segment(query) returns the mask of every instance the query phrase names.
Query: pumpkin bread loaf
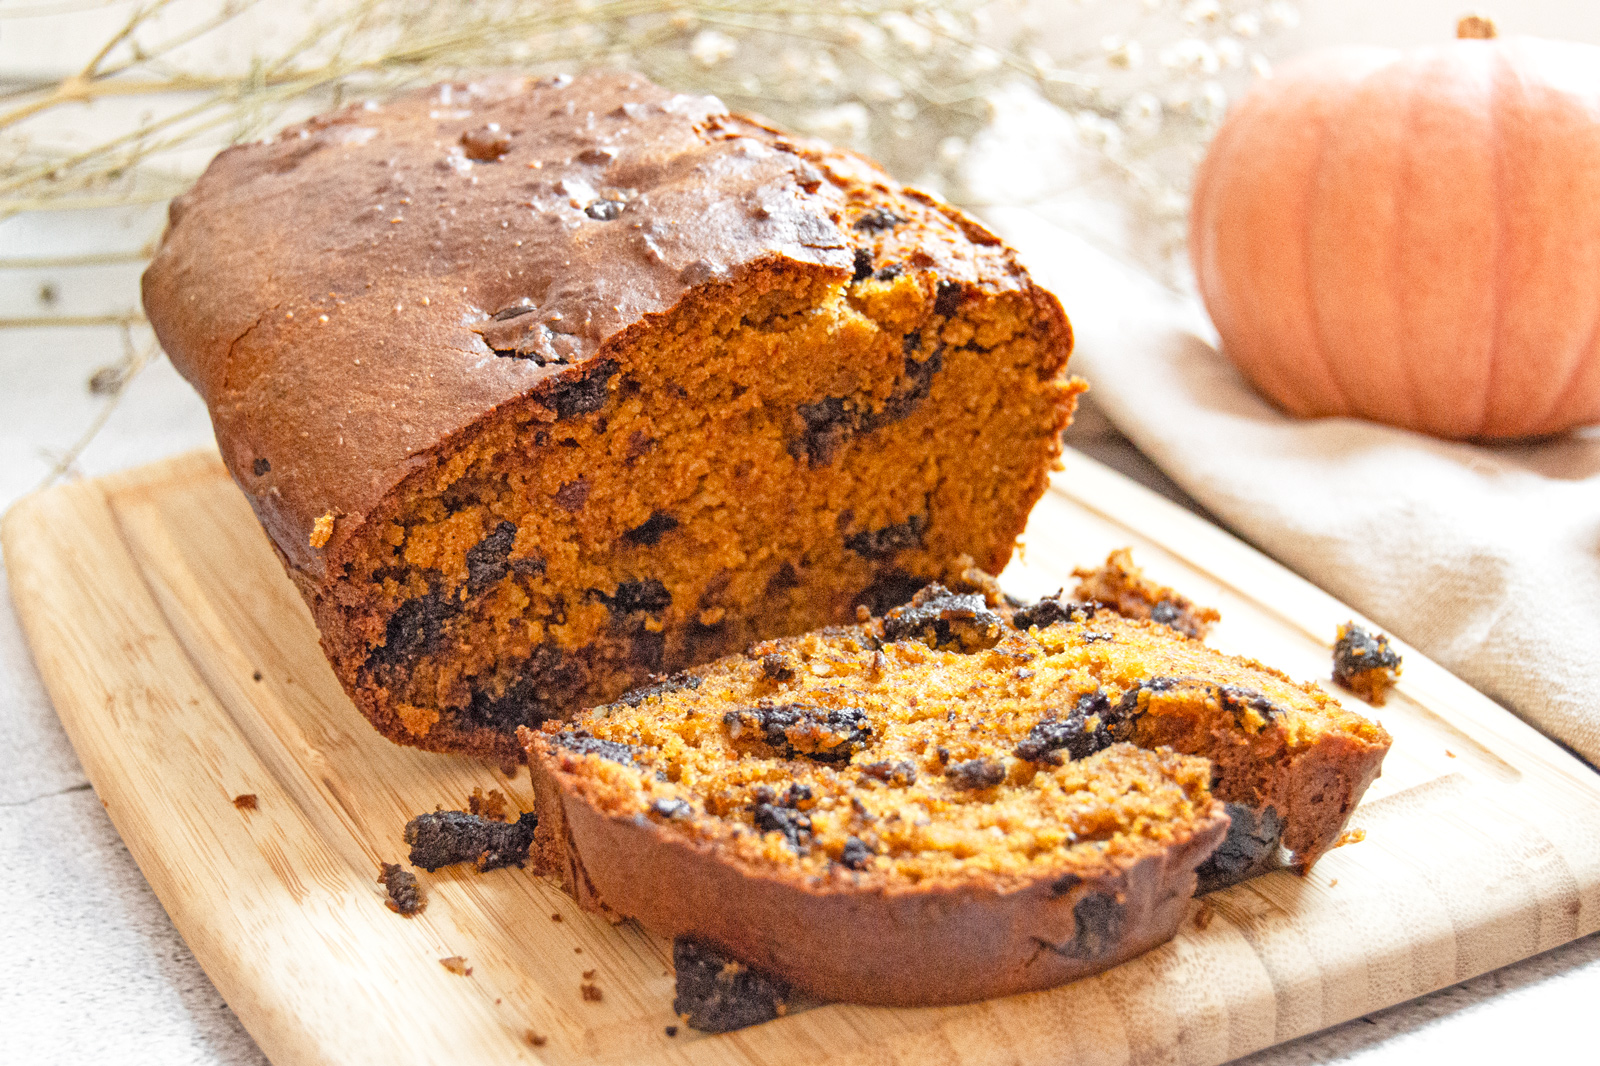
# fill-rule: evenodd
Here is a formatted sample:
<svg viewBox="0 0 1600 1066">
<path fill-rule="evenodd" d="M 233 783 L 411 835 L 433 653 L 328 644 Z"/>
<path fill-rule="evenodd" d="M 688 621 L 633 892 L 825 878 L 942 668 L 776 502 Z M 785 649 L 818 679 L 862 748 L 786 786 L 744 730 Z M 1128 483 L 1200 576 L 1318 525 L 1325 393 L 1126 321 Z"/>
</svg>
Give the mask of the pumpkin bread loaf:
<svg viewBox="0 0 1600 1066">
<path fill-rule="evenodd" d="M 347 108 L 218 156 L 194 190 L 174 202 L 169 228 L 143 283 L 148 316 L 173 362 L 208 401 L 222 454 L 311 609 L 333 668 L 359 708 L 391 739 L 428 748 L 520 759 L 514 729 L 614 698 L 655 674 L 711 660 L 759 639 L 851 620 L 858 603 L 880 610 L 904 599 L 961 553 L 998 572 L 1044 486 L 1081 383 L 1063 377 L 1072 334 L 1056 299 L 1033 284 L 1008 247 L 955 210 L 894 182 L 868 161 L 728 113 L 712 98 L 675 95 L 632 75 L 600 74 L 443 85 L 383 104 Z"/>
<path fill-rule="evenodd" d="M 706 944 L 817 997 L 910 1006 L 958 1002 L 1042 988 L 1106 968 L 1171 937 L 1196 886 L 1196 867 L 1223 846 L 1229 822 L 1221 800 L 1232 799 L 1243 812 L 1279 811 L 1282 843 L 1307 865 L 1333 843 L 1388 748 L 1388 735 L 1320 693 L 1253 662 L 1223 655 L 1164 626 L 1058 598 L 1007 615 L 1005 605 L 931 585 L 903 607 L 855 626 L 757 643 L 746 652 L 645 688 L 567 722 L 524 731 L 540 810 L 534 850 L 583 905 L 638 920 L 653 932 Z"/>
</svg>

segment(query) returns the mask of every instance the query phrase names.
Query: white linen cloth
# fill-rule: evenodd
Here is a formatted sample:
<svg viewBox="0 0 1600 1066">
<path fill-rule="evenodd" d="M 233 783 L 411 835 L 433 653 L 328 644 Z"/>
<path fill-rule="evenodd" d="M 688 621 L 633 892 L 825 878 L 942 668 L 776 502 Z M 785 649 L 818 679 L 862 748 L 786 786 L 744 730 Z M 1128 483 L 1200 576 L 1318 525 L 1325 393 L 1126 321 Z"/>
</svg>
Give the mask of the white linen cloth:
<svg viewBox="0 0 1600 1066">
<path fill-rule="evenodd" d="M 983 213 L 999 234 L 1015 245 L 1038 280 L 1060 296 L 1078 336 L 1073 370 L 1090 381 L 1093 400 L 1118 429 L 1186 491 L 1248 540 L 1594 763 L 1600 766 L 1600 430 L 1592 428 L 1542 442 L 1488 445 L 1449 442 L 1347 417 L 1300 420 L 1282 414 L 1255 392 L 1216 347 L 1214 332 L 1198 300 L 1176 293 L 1026 208 L 992 208 Z"/>
</svg>

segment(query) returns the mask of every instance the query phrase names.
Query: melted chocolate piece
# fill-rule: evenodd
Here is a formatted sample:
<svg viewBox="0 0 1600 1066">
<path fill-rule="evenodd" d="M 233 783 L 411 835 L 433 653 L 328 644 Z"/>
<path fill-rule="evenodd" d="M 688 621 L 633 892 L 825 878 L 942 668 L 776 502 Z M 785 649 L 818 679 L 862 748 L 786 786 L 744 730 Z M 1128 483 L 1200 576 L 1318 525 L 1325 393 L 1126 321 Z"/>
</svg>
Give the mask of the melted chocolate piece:
<svg viewBox="0 0 1600 1066">
<path fill-rule="evenodd" d="M 437 811 L 416 816 L 407 823 L 404 832 L 404 840 L 411 848 L 409 860 L 413 865 L 431 872 L 445 866 L 472 861 L 480 872 L 514 865 L 520 867 L 526 862 L 538 819 L 532 812 L 522 813 L 516 822 L 495 821 L 462 811 Z"/>
<path fill-rule="evenodd" d="M 1016 610 L 1012 616 L 1012 624 L 1019 630 L 1025 631 L 1034 626 L 1044 629 L 1057 622 L 1076 622 L 1092 617 L 1095 609 L 1094 605 L 1063 598 L 1059 595 L 1044 598 L 1031 605 Z"/>
<path fill-rule="evenodd" d="M 678 938 L 673 941 L 673 956 L 676 975 L 673 1009 L 691 1028 L 710 1033 L 728 1032 L 771 1020 L 785 1013 L 792 994 L 787 984 L 750 968 L 708 946 L 686 938 Z"/>
<path fill-rule="evenodd" d="M 470 594 L 477 595 L 504 577 L 511 570 L 508 558 L 517 534 L 517 528 L 511 521 L 502 521 L 491 533 L 466 553 L 465 560 L 468 572 L 467 588 Z"/>
<path fill-rule="evenodd" d="M 853 707 L 835 709 L 803 704 L 782 704 L 729 711 L 724 714 L 724 721 L 735 740 L 755 733 L 767 744 L 777 748 L 785 757 L 804 756 L 821 762 L 843 762 L 872 735 L 872 726 L 864 711 Z"/>
<path fill-rule="evenodd" d="M 1104 692 L 1097 691 L 1081 695 L 1066 718 L 1047 718 L 1036 724 L 1014 752 L 1017 757 L 1033 762 L 1051 765 L 1062 765 L 1062 752 L 1067 759 L 1078 760 L 1102 750 L 1115 742 L 1116 712 Z"/>
<path fill-rule="evenodd" d="M 645 522 L 625 533 L 624 538 L 633 544 L 653 547 L 667 533 L 679 527 L 679 521 L 666 511 L 655 511 Z"/>
<path fill-rule="evenodd" d="M 700 676 L 684 672 L 629 691 L 619 698 L 616 702 L 631 707 L 635 707 L 652 698 L 657 697 L 676 691 L 698 689 L 703 681 Z"/>
<path fill-rule="evenodd" d="M 884 641 L 916 640 L 938 649 L 952 648 L 968 652 L 989 648 L 999 641 L 1003 628 L 1003 620 L 988 608 L 985 599 L 977 593 L 955 594 L 941 584 L 932 584 L 919 591 L 908 605 L 893 609 L 884 616 Z"/>
<path fill-rule="evenodd" d="M 977 790 L 994 787 L 1002 783 L 1007 775 L 1004 764 L 996 760 L 979 758 L 950 764 L 944 769 L 945 776 L 955 787 L 966 790 Z"/>
<path fill-rule="evenodd" d="M 899 523 L 895 523 L 876 530 L 858 532 L 845 538 L 845 546 L 864 558 L 876 561 L 890 558 L 902 550 L 919 546 L 928 521 L 926 515 L 916 514 Z"/>
<path fill-rule="evenodd" d="M 640 753 L 640 749 L 630 745 L 594 737 L 586 731 L 581 729 L 547 734 L 548 739 L 553 743 L 575 754 L 600 756 L 622 764 L 639 767 L 636 757 Z"/>
</svg>

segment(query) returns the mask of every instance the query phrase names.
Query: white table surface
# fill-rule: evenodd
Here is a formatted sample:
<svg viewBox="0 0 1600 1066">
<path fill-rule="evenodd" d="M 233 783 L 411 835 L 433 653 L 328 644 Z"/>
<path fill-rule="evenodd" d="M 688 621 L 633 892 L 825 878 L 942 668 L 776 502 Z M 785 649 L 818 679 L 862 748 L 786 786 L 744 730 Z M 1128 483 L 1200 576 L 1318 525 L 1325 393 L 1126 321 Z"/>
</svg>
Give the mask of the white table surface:
<svg viewBox="0 0 1600 1066">
<path fill-rule="evenodd" d="M 43 691 L 7 595 L 0 609 L 0 877 L 4 877 L 4 916 L 0 918 L 0 1063 L 126 1063 L 168 1066 L 242 1066 L 266 1061 L 178 935 L 106 817 Z M 1473 980 L 1240 1060 L 1258 1066 L 1330 1062 L 1370 1066 L 1420 1062 L 1597 1062 L 1593 1005 L 1600 1002 L 1600 934 Z M 36 486 L 104 403 L 85 388 L 90 373 L 117 357 L 122 341 L 114 329 L 0 331 L 0 510 Z M 92 476 L 206 445 L 212 437 L 203 406 L 165 361 L 159 359 L 135 380 L 126 399 L 75 467 L 75 475 Z M 153 210 L 68 216 L 24 216 L 0 222 L 0 258 L 139 248 L 160 221 Z M 91 313 L 125 307 L 136 268 L 108 267 L 0 272 L 0 314 Z M 1408 43 L 1433 35 L 1432 24 L 1457 15 L 1454 3 L 1331 1 L 1311 4 L 1301 35 L 1312 42 L 1368 39 Z M 1495 11 L 1506 28 L 1600 40 L 1600 5 L 1589 0 L 1523 0 Z M 1194 506 L 1090 407 L 1069 434 L 1072 444 L 1156 490 Z M 39 299 L 46 282 L 58 293 L 52 305 Z"/>
</svg>

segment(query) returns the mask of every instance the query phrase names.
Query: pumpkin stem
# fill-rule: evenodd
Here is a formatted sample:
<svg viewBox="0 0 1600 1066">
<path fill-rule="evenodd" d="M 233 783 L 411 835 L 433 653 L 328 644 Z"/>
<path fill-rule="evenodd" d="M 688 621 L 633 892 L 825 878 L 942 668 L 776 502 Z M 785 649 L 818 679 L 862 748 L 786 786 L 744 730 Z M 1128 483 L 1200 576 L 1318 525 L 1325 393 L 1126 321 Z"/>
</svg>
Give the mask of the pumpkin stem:
<svg viewBox="0 0 1600 1066">
<path fill-rule="evenodd" d="M 1464 16 L 1458 20 L 1456 35 L 1458 39 L 1493 39 L 1498 36 L 1497 29 L 1493 20 L 1487 17 L 1473 14 Z"/>
</svg>

